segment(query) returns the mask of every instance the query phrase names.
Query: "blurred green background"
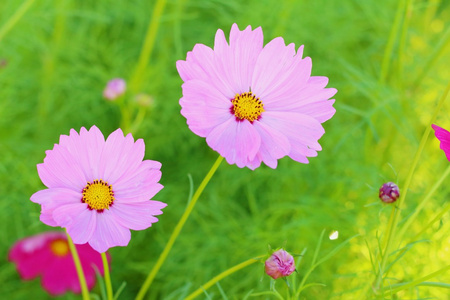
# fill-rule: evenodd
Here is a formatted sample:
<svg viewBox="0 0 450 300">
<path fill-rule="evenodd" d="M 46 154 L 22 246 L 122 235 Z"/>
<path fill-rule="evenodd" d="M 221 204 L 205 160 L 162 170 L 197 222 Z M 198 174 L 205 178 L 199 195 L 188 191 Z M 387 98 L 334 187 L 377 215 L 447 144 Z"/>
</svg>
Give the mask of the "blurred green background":
<svg viewBox="0 0 450 300">
<path fill-rule="evenodd" d="M 275 170 L 263 166 L 253 171 L 223 163 L 205 191 L 148 293 L 148 299 L 179 299 L 224 270 L 247 259 L 266 253 L 269 245 L 297 253 L 308 248 L 298 272 L 309 265 L 321 231 L 339 230 L 338 240 L 324 239 L 320 255 L 325 254 L 349 237 L 359 234 L 350 244 L 313 272 L 308 281 L 326 284 L 307 289 L 301 296 L 305 299 L 357 299 L 359 290 L 373 277 L 369 254 L 377 251 L 378 239 L 385 231 L 391 207 L 382 205 L 378 198 L 378 189 L 385 181 L 393 181 L 402 186 L 421 137 L 450 77 L 449 25 L 450 5 L 449 1 L 374 1 L 338 1 L 216 0 L 210 1 L 168 0 L 163 10 L 152 53 L 139 78 L 125 96 L 131 102 L 140 93 L 150 95 L 154 101 L 146 109 L 146 117 L 133 137 L 146 140 L 146 158 L 162 162 L 162 183 L 165 187 L 155 198 L 168 204 L 159 222 L 147 230 L 133 233 L 129 247 L 111 249 L 113 288 L 127 282 L 120 299 L 132 299 L 156 260 L 186 205 L 190 190 L 190 175 L 196 188 L 217 157 L 203 139 L 190 132 L 180 112 L 181 82 L 174 64 L 199 42 L 213 47 L 215 31 L 220 28 L 228 35 L 231 25 L 262 27 L 266 43 L 277 36 L 283 36 L 286 42 L 305 46 L 304 54 L 313 58 L 313 75 L 329 76 L 329 87 L 337 88 L 335 116 L 324 124 L 326 133 L 320 141 L 323 151 L 306 166 L 283 157 Z M 128 81 L 134 74 L 156 1 L 96 1 L 44 0 L 26 1 L 4 0 L 0 4 L 0 217 L 3 221 L 0 233 L 0 293 L 3 299 L 49 299 L 37 280 L 22 282 L 13 265 L 7 261 L 7 250 L 17 239 L 50 229 L 39 221 L 40 206 L 28 200 L 33 193 L 43 188 L 35 167 L 63 134 L 96 124 L 106 136 L 121 125 L 121 114 L 118 106 L 101 98 L 107 80 L 119 76 Z M 433 272 L 448 263 L 450 251 L 450 216 L 446 214 L 418 237 L 427 241 L 416 245 L 394 266 L 390 275 L 392 282 L 409 281 Z M 449 164 L 436 139 L 430 135 L 402 211 L 403 219 L 410 214 Z M 269 289 L 270 278 L 264 274 L 262 264 L 256 263 L 221 281 L 220 285 L 230 299 L 241 299 L 252 290 L 259 292 Z M 450 192 L 447 178 L 406 234 L 405 239 L 413 238 L 433 217 L 444 209 Z M 401 299 L 445 299 L 448 290 L 420 286 L 400 293 Z M 446 102 L 437 119 L 437 125 L 450 129 L 449 106 Z M 11 28 L 5 27 L 21 6 L 30 4 L 28 8 Z M 212 299 L 223 299 L 215 285 L 208 292 Z M 448 273 L 432 280 L 449 283 Z M 80 297 L 69 293 L 61 298 L 74 299 Z M 400 26 L 394 27 L 397 13 Z M 283 282 L 277 282 L 277 287 L 283 290 Z"/>
</svg>

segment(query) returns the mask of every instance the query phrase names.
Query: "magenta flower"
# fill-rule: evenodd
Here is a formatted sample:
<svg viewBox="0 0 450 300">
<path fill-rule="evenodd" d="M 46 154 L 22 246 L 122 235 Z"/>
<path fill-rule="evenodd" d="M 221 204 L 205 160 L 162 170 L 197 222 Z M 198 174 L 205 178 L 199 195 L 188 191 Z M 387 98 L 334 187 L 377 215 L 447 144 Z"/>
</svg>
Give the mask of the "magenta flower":
<svg viewBox="0 0 450 300">
<path fill-rule="evenodd" d="M 436 138 L 440 141 L 440 150 L 441 148 L 444 152 L 448 160 L 450 161 L 450 132 L 436 125 L 432 124 L 432 128 L 434 129 Z"/>
<path fill-rule="evenodd" d="M 167 204 L 157 201 L 149 200 L 164 187 L 157 182 L 161 179 L 160 162 L 148 160 L 142 161 L 145 153 L 145 146 L 142 139 L 135 141 L 129 133 L 125 138 L 121 129 L 116 130 L 105 140 L 103 135 L 97 127 L 93 126 L 88 132 L 83 126 L 79 134 L 72 129 L 69 136 L 61 135 L 59 144 L 55 144 L 53 150 L 46 151 L 46 156 L 43 163 L 37 165 L 38 172 L 42 182 L 49 188 L 37 192 L 31 196 L 31 201 L 41 204 L 41 213 L 40 220 L 49 226 L 66 228 L 75 244 L 89 243 L 97 252 L 104 252 L 111 247 L 118 246 L 125 246 L 129 243 L 131 235 L 130 230 L 144 230 L 159 220 L 153 216 L 162 214 L 161 210 Z"/>
<path fill-rule="evenodd" d="M 69 290 L 79 294 L 81 291 L 76 269 L 68 245 L 66 235 L 62 232 L 47 232 L 25 238 L 16 242 L 9 251 L 9 260 L 15 263 L 20 276 L 25 280 L 29 280 L 42 275 L 41 281 L 43 288 L 52 295 L 59 295 L 64 293 Z M 95 268 L 103 275 L 103 269 L 101 255 L 87 244 L 75 245 L 78 252 L 88 288 L 92 289 L 96 281 Z"/>
<path fill-rule="evenodd" d="M 260 26 L 254 30 L 249 26 L 241 32 L 237 25 L 233 24 L 230 35 L 230 43 L 226 41 L 223 31 L 219 29 L 215 37 L 214 49 L 198 43 L 187 55 L 186 61 L 177 61 L 177 69 L 184 83 L 182 86 L 183 96 L 180 100 L 181 114 L 186 118 L 189 128 L 196 134 L 205 138 L 208 145 L 226 159 L 228 163 L 252 169 L 259 167 L 262 161 L 271 168 L 276 168 L 277 160 L 287 155 L 300 163 L 308 163 L 307 157 L 314 157 L 321 148 L 317 140 L 325 133 L 321 124 L 332 117 L 335 113 L 334 100 L 327 100 L 338 91 L 333 88 L 325 88 L 328 82 L 328 77 L 311 76 L 312 63 L 310 57 L 302 58 L 303 46 L 296 51 L 293 43 L 286 46 L 282 37 L 276 38 L 263 47 L 263 34 Z"/>
<path fill-rule="evenodd" d="M 387 182 L 380 187 L 379 192 L 379 198 L 385 203 L 392 203 L 396 201 L 399 197 L 400 196 L 398 187 L 395 183 L 391 182 Z"/>
<path fill-rule="evenodd" d="M 126 87 L 126 83 L 123 79 L 119 78 L 115 78 L 115 79 L 110 80 L 104 90 L 103 93 L 104 98 L 108 99 L 109 100 L 114 100 L 121 96 L 121 95 L 125 93 Z"/>
<path fill-rule="evenodd" d="M 295 270 L 295 265 L 293 256 L 291 255 L 283 249 L 280 249 L 274 252 L 273 252 L 271 256 L 265 261 L 265 272 L 274 279 L 281 277 L 285 277 L 291 275 Z"/>
</svg>

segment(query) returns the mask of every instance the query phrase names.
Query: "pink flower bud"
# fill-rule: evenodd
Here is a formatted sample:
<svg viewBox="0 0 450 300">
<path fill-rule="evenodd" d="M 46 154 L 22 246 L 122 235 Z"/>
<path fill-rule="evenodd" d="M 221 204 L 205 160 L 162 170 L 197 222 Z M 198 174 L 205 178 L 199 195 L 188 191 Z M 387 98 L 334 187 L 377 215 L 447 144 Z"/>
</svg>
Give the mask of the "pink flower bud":
<svg viewBox="0 0 450 300">
<path fill-rule="evenodd" d="M 110 80 L 104 90 L 103 93 L 104 98 L 105 98 L 112 101 L 113 100 L 117 99 L 119 97 L 125 92 L 126 88 L 126 83 L 123 79 L 119 78 L 115 78 L 115 79 Z"/>
<path fill-rule="evenodd" d="M 392 203 L 396 201 L 399 197 L 399 189 L 397 185 L 395 183 L 391 182 L 386 182 L 388 183 L 383 184 L 380 189 L 379 192 L 379 198 L 385 203 Z"/>
<path fill-rule="evenodd" d="M 295 265 L 293 256 L 291 255 L 283 249 L 279 249 L 272 254 L 265 262 L 265 272 L 274 279 L 281 277 L 285 277 L 290 275 L 295 269 Z"/>
</svg>

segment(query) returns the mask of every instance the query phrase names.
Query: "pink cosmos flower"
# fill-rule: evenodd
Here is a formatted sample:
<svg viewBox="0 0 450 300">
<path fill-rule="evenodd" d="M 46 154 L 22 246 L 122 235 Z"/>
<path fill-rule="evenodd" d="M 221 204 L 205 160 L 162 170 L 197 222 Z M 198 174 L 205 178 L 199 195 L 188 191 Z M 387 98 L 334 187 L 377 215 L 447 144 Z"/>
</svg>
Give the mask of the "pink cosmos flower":
<svg viewBox="0 0 450 300">
<path fill-rule="evenodd" d="M 335 113 L 334 100 L 327 100 L 338 91 L 333 88 L 325 88 L 328 82 L 328 77 L 311 76 L 312 63 L 310 57 L 302 58 L 303 46 L 296 51 L 293 43 L 286 46 L 282 37 L 275 38 L 263 47 L 263 34 L 260 26 L 254 30 L 249 26 L 241 32 L 237 25 L 233 23 L 228 44 L 222 30 L 218 30 L 215 37 L 214 50 L 202 44 L 196 44 L 191 52 L 188 52 L 186 60 L 177 61 L 177 69 L 184 83 L 182 86 L 183 96 L 180 100 L 181 113 L 187 120 L 188 127 L 196 134 L 206 138 L 207 144 L 225 158 L 231 164 L 252 169 L 259 167 L 262 161 L 271 168 L 276 168 L 277 160 L 287 155 L 300 163 L 308 163 L 307 157 L 314 157 L 321 148 L 317 140 L 325 133 L 321 124 L 332 117 Z"/>
<path fill-rule="evenodd" d="M 295 270 L 295 265 L 293 256 L 291 255 L 283 249 L 279 249 L 272 254 L 265 262 L 265 272 L 274 279 L 281 277 L 285 277 L 291 275 Z"/>
<path fill-rule="evenodd" d="M 54 146 L 53 150 L 46 151 L 46 156 L 43 163 L 37 165 L 38 172 L 42 182 L 49 188 L 37 192 L 31 196 L 31 201 L 41 204 L 41 211 L 40 220 L 50 226 L 66 228 L 75 244 L 89 243 L 97 252 L 105 252 L 108 248 L 116 246 L 126 246 L 130 240 L 130 229 L 137 230 L 144 230 L 159 220 L 153 216 L 162 214 L 161 210 L 167 204 L 157 201 L 149 200 L 164 187 L 157 182 L 161 179 L 160 162 L 148 160 L 143 160 L 145 149 L 144 141 L 140 139 L 135 142 L 130 133 L 125 138 L 121 129 L 116 130 L 105 140 L 103 135 L 97 127 L 93 126 L 88 132 L 83 126 L 79 134 L 72 129 L 69 136 L 61 135 L 59 143 Z"/>
<path fill-rule="evenodd" d="M 25 280 L 30 280 L 41 275 L 41 282 L 44 289 L 52 295 L 59 295 L 64 293 L 69 290 L 79 294 L 81 291 L 79 282 L 72 256 L 70 252 L 65 233 L 53 231 L 55 232 L 47 232 L 25 238 L 16 242 L 9 251 L 9 260 L 15 263 L 20 276 Z M 103 269 L 101 255 L 87 244 L 77 245 L 76 246 L 89 290 L 92 289 L 96 281 L 95 268 L 103 275 Z"/>
<path fill-rule="evenodd" d="M 103 93 L 104 98 L 108 99 L 109 100 L 114 100 L 121 96 L 125 92 L 126 88 L 126 81 L 120 78 L 116 78 L 111 80 L 110 80 L 104 90 Z"/>
<path fill-rule="evenodd" d="M 436 138 L 440 141 L 440 150 L 441 148 L 444 152 L 448 160 L 450 161 L 450 132 L 436 125 L 432 124 L 432 128 L 434 129 Z"/>
</svg>

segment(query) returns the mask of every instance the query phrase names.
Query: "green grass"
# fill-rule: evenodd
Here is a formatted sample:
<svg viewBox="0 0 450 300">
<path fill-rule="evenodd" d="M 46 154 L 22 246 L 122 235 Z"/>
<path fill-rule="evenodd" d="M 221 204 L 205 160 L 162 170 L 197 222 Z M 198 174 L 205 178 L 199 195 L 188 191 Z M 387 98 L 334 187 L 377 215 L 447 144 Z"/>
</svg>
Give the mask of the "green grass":
<svg viewBox="0 0 450 300">
<path fill-rule="evenodd" d="M 169 204 L 157 224 L 147 230 L 133 233 L 129 247 L 111 249 L 111 275 L 114 289 L 127 282 L 120 299 L 133 299 L 163 248 L 186 205 L 190 191 L 190 175 L 196 188 L 217 157 L 201 138 L 192 133 L 180 113 L 181 82 L 174 64 L 198 43 L 213 46 L 215 32 L 220 27 L 228 35 L 231 24 L 262 26 L 266 43 L 277 36 L 283 36 L 286 42 L 305 46 L 305 54 L 313 60 L 313 75 L 329 76 L 329 86 L 337 88 L 335 116 L 324 124 L 326 133 L 320 141 L 323 151 L 306 166 L 283 157 L 275 170 L 263 166 L 253 171 L 222 163 L 201 197 L 148 293 L 148 299 L 178 299 L 184 297 L 221 272 L 252 257 L 267 253 L 268 244 L 275 248 L 282 246 L 296 254 L 307 248 L 298 269 L 298 280 L 302 278 L 310 267 L 321 232 L 339 231 L 339 240 L 324 239 L 319 254 L 319 260 L 345 240 L 357 234 L 346 246 L 312 272 L 306 283 L 324 283 L 304 290 L 302 299 L 345 299 L 376 298 L 369 286 L 376 277 L 379 248 L 384 248 L 391 208 L 379 203 L 378 188 L 386 181 L 398 182 L 401 191 L 423 134 L 450 77 L 450 7 L 447 1 L 325 1 L 228 0 L 199 1 L 169 0 L 162 12 L 151 56 L 141 72 L 135 73 L 156 1 L 61 1 L 36 0 L 11 24 L 11 19 L 22 4 L 9 0 L 0 2 L 0 59 L 8 62 L 0 70 L 0 215 L 3 225 L 0 231 L 0 293 L 4 299 L 49 299 L 37 280 L 22 282 L 7 256 L 8 249 L 17 239 L 50 229 L 39 221 L 40 206 L 28 200 L 32 194 L 43 187 L 35 168 L 62 133 L 96 124 L 106 135 L 125 123 L 118 106 L 101 98 L 106 81 L 113 77 L 134 78 L 133 90 L 125 96 L 130 100 L 138 93 L 150 94 L 155 100 L 134 136 L 146 141 L 146 158 L 163 162 L 161 183 L 166 187 L 155 198 Z M 385 299 L 443 299 L 450 290 L 431 284 L 410 286 L 394 295 L 388 293 L 400 284 L 417 280 L 446 266 L 450 252 L 448 200 L 450 194 L 449 179 L 445 179 L 405 233 L 403 241 L 394 239 L 387 265 L 395 260 L 396 250 L 416 241 L 391 268 L 384 283 Z M 432 132 L 423 151 L 401 210 L 399 226 L 405 223 L 449 165 Z M 211 299 L 243 299 L 252 289 L 255 294 L 269 290 L 271 280 L 263 273 L 263 264 L 255 263 L 227 277 L 207 291 Z M 437 125 L 450 129 L 448 98 L 437 116 Z M 450 283 L 448 271 L 426 281 Z M 276 289 L 285 293 L 284 283 L 276 281 Z M 75 299 L 79 297 L 70 293 L 63 298 Z M 438 214 L 437 222 L 427 225 Z"/>
</svg>

